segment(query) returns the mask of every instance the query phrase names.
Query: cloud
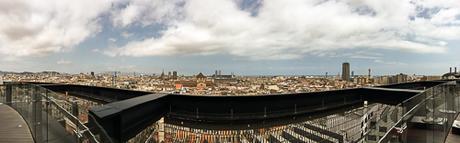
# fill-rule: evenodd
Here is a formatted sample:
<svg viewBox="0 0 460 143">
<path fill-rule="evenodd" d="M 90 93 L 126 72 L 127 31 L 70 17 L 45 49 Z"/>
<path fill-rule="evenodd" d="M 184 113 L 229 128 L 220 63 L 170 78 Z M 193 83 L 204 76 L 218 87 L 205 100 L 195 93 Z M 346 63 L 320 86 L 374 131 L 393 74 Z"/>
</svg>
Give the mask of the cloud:
<svg viewBox="0 0 460 143">
<path fill-rule="evenodd" d="M 58 63 L 56 64 L 61 65 L 68 65 L 74 63 L 71 61 L 62 59 L 56 62 Z"/>
<path fill-rule="evenodd" d="M 115 38 L 109 38 L 108 41 L 111 42 L 116 42 L 118 40 Z"/>
<path fill-rule="evenodd" d="M 140 1 L 128 2 L 127 7 L 120 9 L 114 19 L 115 24 L 121 26 L 128 26 L 134 23 L 148 24 L 157 23 L 166 23 L 167 29 L 161 32 L 163 36 L 146 38 L 142 40 L 130 41 L 125 45 L 105 51 L 104 53 L 111 56 L 132 56 L 136 57 L 149 56 L 160 56 L 194 54 L 194 55 L 225 54 L 252 59 L 292 59 L 299 58 L 312 53 L 322 54 L 341 49 L 361 48 L 366 49 L 381 49 L 420 53 L 443 53 L 447 51 L 448 40 L 460 39 L 460 4 L 447 0 L 420 1 L 416 0 L 391 0 L 387 1 L 375 0 L 336 0 L 332 1 L 316 0 L 274 0 L 262 1 L 254 0 L 255 4 L 246 4 L 249 10 L 241 7 L 241 0 L 187 0 L 182 5 L 180 1 L 160 1 L 152 0 L 155 6 L 147 5 L 140 7 Z M 425 12 L 432 9 L 433 13 Z"/>
<path fill-rule="evenodd" d="M 390 61 L 386 61 L 379 59 L 374 60 L 375 64 L 376 63 L 388 65 L 409 65 L 406 63 L 400 62 Z"/>
<path fill-rule="evenodd" d="M 327 53 L 344 49 L 383 49 L 408 52 L 423 53 L 445 53 L 450 41 L 460 39 L 460 3 L 454 0 L 391 0 L 387 1 L 375 0 L 258 0 L 106 0 L 99 1 L 85 0 L 72 1 L 68 0 L 50 0 L 45 2 L 38 0 L 15 0 L 13 1 L 0 1 L 0 53 L 1 59 L 18 59 L 23 56 L 43 55 L 70 50 L 85 40 L 94 36 L 101 31 L 102 23 L 103 16 L 107 15 L 111 23 L 116 29 L 121 31 L 122 41 L 129 39 L 127 43 L 122 45 L 110 44 L 108 49 L 99 51 L 111 56 L 131 56 L 136 57 L 149 56 L 226 54 L 239 57 L 257 60 L 262 59 L 294 59 L 309 55 L 328 55 Z M 126 32 L 130 26 L 139 25 L 146 27 L 156 24 L 164 26 L 155 36 L 131 39 L 132 33 Z"/>
<path fill-rule="evenodd" d="M 53 53 L 68 50 L 77 45 L 89 37 L 100 31 L 99 16 L 110 9 L 111 4 L 111 0 L 94 1 L 92 0 L 80 0 L 76 1 L 70 0 L 49 0 L 45 2 L 40 0 L 16 0 L 10 1 L 0 1 L 0 17 L 1 21 L 0 28 L 0 56 L 4 58 L 37 55 L 44 55 L 48 53 Z"/>
<path fill-rule="evenodd" d="M 116 7 L 120 7 L 122 8 L 112 10 L 112 17 L 113 25 L 120 27 L 125 27 L 130 25 L 133 23 L 140 23 L 143 25 L 149 25 L 155 23 L 169 23 L 176 19 L 178 15 L 180 15 L 182 9 L 179 9 L 179 7 L 185 0 L 131 0 L 129 1 L 122 1 L 115 3 Z"/>
</svg>

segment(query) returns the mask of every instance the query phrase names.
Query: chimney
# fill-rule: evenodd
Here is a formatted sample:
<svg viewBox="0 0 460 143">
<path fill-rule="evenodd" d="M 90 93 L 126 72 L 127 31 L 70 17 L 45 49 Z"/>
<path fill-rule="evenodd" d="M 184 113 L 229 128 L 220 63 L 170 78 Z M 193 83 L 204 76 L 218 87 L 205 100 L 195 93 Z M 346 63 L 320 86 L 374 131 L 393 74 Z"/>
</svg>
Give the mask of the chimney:
<svg viewBox="0 0 460 143">
<path fill-rule="evenodd" d="M 452 73 L 452 67 L 450 67 L 450 69 L 449 73 Z"/>
</svg>

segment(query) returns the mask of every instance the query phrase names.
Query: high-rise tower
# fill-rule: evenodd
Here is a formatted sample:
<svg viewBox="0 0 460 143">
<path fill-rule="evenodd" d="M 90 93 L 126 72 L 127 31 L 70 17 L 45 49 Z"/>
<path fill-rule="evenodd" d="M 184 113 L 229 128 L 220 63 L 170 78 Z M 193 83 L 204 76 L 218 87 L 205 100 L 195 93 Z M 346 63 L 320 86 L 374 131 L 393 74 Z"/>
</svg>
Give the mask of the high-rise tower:
<svg viewBox="0 0 460 143">
<path fill-rule="evenodd" d="M 350 81 L 350 64 L 347 62 L 346 62 L 342 64 L 342 80 L 346 81 Z"/>
<path fill-rule="evenodd" d="M 178 75 L 177 76 L 177 71 L 173 71 L 172 73 L 172 77 L 173 79 L 177 79 Z"/>
</svg>

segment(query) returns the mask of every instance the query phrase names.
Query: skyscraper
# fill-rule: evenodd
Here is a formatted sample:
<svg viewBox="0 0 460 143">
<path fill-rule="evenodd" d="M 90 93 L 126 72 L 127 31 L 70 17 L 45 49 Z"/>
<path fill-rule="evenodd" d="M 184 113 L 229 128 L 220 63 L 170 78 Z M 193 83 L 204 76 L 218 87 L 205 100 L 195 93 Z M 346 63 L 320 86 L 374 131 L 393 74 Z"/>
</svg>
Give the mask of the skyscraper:
<svg viewBox="0 0 460 143">
<path fill-rule="evenodd" d="M 346 62 L 342 64 L 342 80 L 346 81 L 350 81 L 350 64 L 347 62 Z"/>
<path fill-rule="evenodd" d="M 172 75 L 173 73 L 172 77 L 173 79 L 177 79 L 177 71 L 173 71 Z"/>
</svg>

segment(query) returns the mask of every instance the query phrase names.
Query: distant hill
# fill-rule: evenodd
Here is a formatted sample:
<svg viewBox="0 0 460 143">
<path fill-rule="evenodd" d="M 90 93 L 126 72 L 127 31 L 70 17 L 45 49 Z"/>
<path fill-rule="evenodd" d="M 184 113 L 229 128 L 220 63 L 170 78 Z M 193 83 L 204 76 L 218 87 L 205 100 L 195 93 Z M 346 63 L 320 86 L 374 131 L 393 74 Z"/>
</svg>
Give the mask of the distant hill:
<svg viewBox="0 0 460 143">
<path fill-rule="evenodd" d="M 0 74 L 61 74 L 61 73 L 54 71 L 50 71 L 34 72 L 30 72 L 26 71 L 22 72 L 16 72 L 4 71 L 0 71 Z"/>
</svg>

